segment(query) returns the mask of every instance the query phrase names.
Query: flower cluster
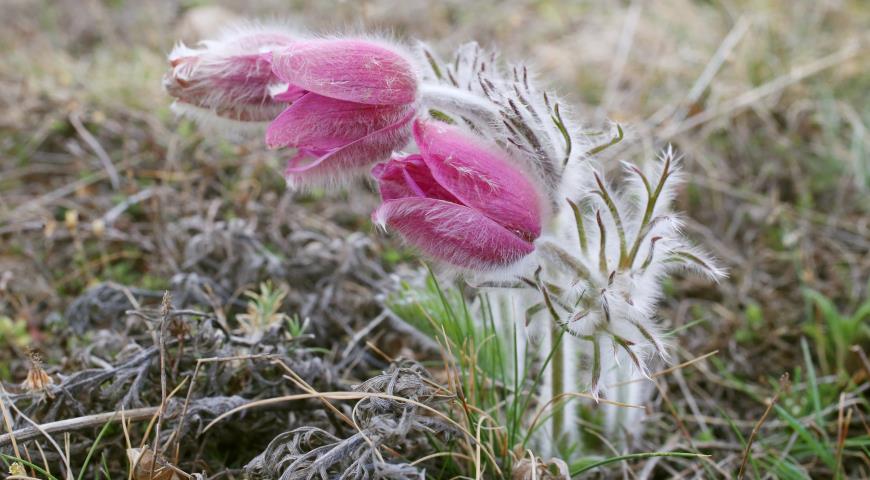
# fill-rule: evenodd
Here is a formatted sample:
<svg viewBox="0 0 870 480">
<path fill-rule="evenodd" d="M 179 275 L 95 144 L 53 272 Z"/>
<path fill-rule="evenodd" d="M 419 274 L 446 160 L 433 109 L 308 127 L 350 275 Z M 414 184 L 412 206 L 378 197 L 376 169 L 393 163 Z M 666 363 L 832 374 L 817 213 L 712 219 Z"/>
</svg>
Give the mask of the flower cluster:
<svg viewBox="0 0 870 480">
<path fill-rule="evenodd" d="M 591 136 L 573 122 L 557 97 L 539 88 L 526 67 L 503 64 L 473 43 L 460 48 L 451 62 L 441 61 L 423 45 L 412 51 L 391 43 L 364 39 L 310 38 L 279 31 L 244 31 L 193 49 L 180 45 L 170 55 L 171 69 L 163 82 L 182 113 L 196 112 L 245 124 L 267 124 L 264 142 L 270 148 L 294 148 L 284 175 L 290 184 L 303 186 L 333 183 L 370 172 L 380 191 L 382 205 L 372 214 L 376 223 L 399 234 L 431 260 L 454 269 L 484 287 L 522 288 L 527 338 L 523 354 L 552 359 L 551 392 L 587 388 L 595 397 L 602 391 L 603 379 L 627 364 L 648 376 L 647 358 L 667 355 L 655 313 L 665 277 L 679 267 L 697 270 L 716 280 L 724 274 L 713 261 L 686 240 L 670 204 L 679 178 L 677 157 L 667 148 L 656 164 L 643 169 L 626 163 L 622 188 L 614 188 L 594 164 L 594 154 L 622 140 L 622 129 Z"/>
<path fill-rule="evenodd" d="M 164 87 L 176 100 L 177 111 L 204 119 L 226 119 L 246 124 L 268 123 L 265 140 L 269 148 L 293 147 L 297 151 L 288 161 L 285 177 L 289 183 L 303 186 L 326 183 L 368 170 L 374 162 L 384 160 L 407 143 L 414 114 L 419 81 L 411 60 L 400 49 L 374 41 L 351 39 L 308 39 L 281 32 L 242 31 L 219 40 L 205 42 L 195 50 L 179 44 L 169 56 L 171 69 L 164 78 Z"/>
</svg>

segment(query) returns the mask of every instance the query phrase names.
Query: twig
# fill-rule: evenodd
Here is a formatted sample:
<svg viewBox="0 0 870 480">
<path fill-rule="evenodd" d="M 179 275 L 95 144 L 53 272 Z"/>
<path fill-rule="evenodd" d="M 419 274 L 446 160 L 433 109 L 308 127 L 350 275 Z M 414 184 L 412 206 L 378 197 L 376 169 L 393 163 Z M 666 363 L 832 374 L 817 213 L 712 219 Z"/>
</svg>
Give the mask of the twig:
<svg viewBox="0 0 870 480">
<path fill-rule="evenodd" d="M 788 373 L 784 373 L 780 379 L 780 387 L 769 403 L 762 416 L 755 425 L 752 430 L 746 444 L 737 477 L 739 480 L 743 478 L 745 473 L 745 468 L 748 461 L 752 445 L 761 427 L 764 423 L 775 405 L 781 392 L 786 389 L 789 383 L 789 377 Z"/>
<path fill-rule="evenodd" d="M 54 202 L 67 196 L 81 189 L 104 179 L 106 175 L 106 172 L 99 171 L 78 180 L 66 183 L 62 186 L 39 197 L 20 204 L 11 211 L 0 217 L 0 222 L 12 221 L 21 217 L 24 211 L 38 207 L 44 204 Z"/>
<path fill-rule="evenodd" d="M 279 365 L 289 374 L 284 377 L 296 384 L 297 387 L 308 393 L 315 394 L 318 392 L 303 379 L 284 362 L 280 359 L 276 359 L 271 363 Z M 328 408 L 339 416 L 344 422 L 353 427 L 359 428 L 352 419 L 349 418 L 336 407 L 326 399 L 320 398 L 321 402 Z"/>
<path fill-rule="evenodd" d="M 742 38 L 748 30 L 751 24 L 751 20 L 745 16 L 741 16 L 723 40 L 701 74 L 691 88 L 686 98 L 687 104 L 691 104 L 697 101 L 705 90 L 730 54 L 733 49 Z"/>
<path fill-rule="evenodd" d="M 838 429 L 838 437 L 836 455 L 836 467 L 834 473 L 834 478 L 837 479 L 841 478 L 841 472 L 843 469 L 843 452 L 848 435 L 849 427 L 852 417 L 853 409 L 849 408 L 844 415 L 845 407 L 845 399 L 846 395 L 843 391 L 840 396 L 839 403 L 840 407 L 838 413 L 837 425 Z"/>
<path fill-rule="evenodd" d="M 854 352 L 858 355 L 867 374 L 870 378 L 870 361 L 867 356 L 863 349 L 860 345 L 854 345 L 849 349 Z"/>
<path fill-rule="evenodd" d="M 684 100 L 682 106 L 668 105 L 651 116 L 648 122 L 654 124 L 658 124 L 669 116 L 678 121 L 683 121 L 691 105 L 699 100 L 732 51 L 748 30 L 752 22 L 747 16 L 741 16 L 723 40 L 689 91 Z"/>
<path fill-rule="evenodd" d="M 166 352 L 165 337 L 169 315 L 172 309 L 171 300 L 171 294 L 166 290 L 161 303 L 161 321 L 159 327 L 157 342 L 159 346 L 160 376 L 161 401 L 157 416 L 153 449 L 152 453 L 154 458 L 158 458 L 158 449 L 160 442 L 160 432 L 166 406 L 167 398 Z M 153 478 L 154 461 L 149 472 L 149 477 Z"/>
<path fill-rule="evenodd" d="M 46 423 L 39 426 L 40 430 L 35 427 L 28 427 L 16 430 L 6 434 L 0 435 L 0 447 L 10 444 L 15 440 L 22 442 L 34 439 L 40 436 L 42 432 L 48 433 L 55 433 L 79 430 L 102 425 L 114 418 L 119 412 L 115 411 L 90 415 Z M 159 407 L 144 407 L 136 409 L 124 411 L 124 418 L 128 420 L 137 421 L 147 420 L 157 411 Z"/>
<path fill-rule="evenodd" d="M 372 320 L 363 328 L 354 335 L 350 340 L 341 355 L 343 364 L 350 355 L 358 342 L 360 341 L 370 333 L 386 319 L 388 318 L 389 312 L 385 310 L 373 320 Z"/>
<path fill-rule="evenodd" d="M 131 207 L 148 199 L 156 194 L 161 190 L 158 188 L 150 187 L 142 190 L 128 197 L 123 201 L 106 212 L 102 217 L 103 222 L 108 226 L 112 225 L 123 213 Z"/>
<path fill-rule="evenodd" d="M 113 190 L 118 190 L 120 186 L 120 180 L 118 172 L 104 148 L 100 144 L 96 138 L 85 128 L 76 112 L 72 112 L 69 117 L 69 121 L 76 131 L 94 152 L 102 164 L 108 175 Z"/>
<path fill-rule="evenodd" d="M 430 406 L 408 398 L 388 394 L 368 392 L 331 391 L 333 392 L 320 392 L 289 395 L 252 401 L 246 404 L 241 405 L 219 415 L 204 427 L 203 432 L 207 431 L 225 419 L 239 412 L 253 408 L 257 408 L 295 401 L 314 399 L 324 399 L 342 401 L 350 401 L 376 398 L 409 404 L 418 407 L 443 420 L 455 428 L 469 439 L 474 440 L 475 436 L 465 427 L 440 411 Z M 492 463 L 496 465 L 495 459 L 491 455 L 488 450 L 484 450 Z"/>
</svg>

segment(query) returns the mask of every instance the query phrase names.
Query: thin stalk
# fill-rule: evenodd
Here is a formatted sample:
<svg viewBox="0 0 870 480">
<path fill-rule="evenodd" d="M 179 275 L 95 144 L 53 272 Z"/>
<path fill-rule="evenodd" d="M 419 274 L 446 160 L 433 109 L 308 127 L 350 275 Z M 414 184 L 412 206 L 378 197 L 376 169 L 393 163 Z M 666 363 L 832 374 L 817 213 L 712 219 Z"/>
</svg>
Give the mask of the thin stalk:
<svg viewBox="0 0 870 480">
<path fill-rule="evenodd" d="M 597 338 L 593 337 L 592 339 L 593 347 L 593 365 L 591 383 L 591 390 L 593 395 L 597 400 L 598 394 L 598 384 L 600 380 L 601 369 L 600 346 Z"/>
<path fill-rule="evenodd" d="M 561 326 L 561 321 L 554 307 L 546 285 L 540 281 L 540 277 L 541 267 L 535 273 L 536 280 L 554 324 L 550 330 L 550 344 L 551 351 L 548 359 L 553 362 L 550 368 L 551 382 L 551 394 L 552 398 L 556 398 L 564 392 L 564 354 L 561 343 L 562 336 L 565 331 Z M 556 409 L 553 414 L 553 425 L 552 438 L 553 444 L 557 450 L 563 434 L 565 418 L 562 409 Z"/>
<path fill-rule="evenodd" d="M 561 340 L 564 333 L 562 329 L 557 326 L 553 326 L 550 331 L 551 347 L 554 351 L 551 370 L 551 398 L 557 398 L 565 392 L 564 365 L 564 351 Z M 562 408 L 555 408 L 552 416 L 553 432 L 553 439 L 555 451 L 558 451 L 560 442 L 564 433 L 564 428 L 565 416 Z"/>
<path fill-rule="evenodd" d="M 501 120 L 501 116 L 497 108 L 489 101 L 462 89 L 439 84 L 425 83 L 420 86 L 420 90 L 423 103 L 438 110 L 446 110 L 454 112 L 459 112 L 464 116 L 468 116 L 487 125 L 498 124 Z"/>
</svg>

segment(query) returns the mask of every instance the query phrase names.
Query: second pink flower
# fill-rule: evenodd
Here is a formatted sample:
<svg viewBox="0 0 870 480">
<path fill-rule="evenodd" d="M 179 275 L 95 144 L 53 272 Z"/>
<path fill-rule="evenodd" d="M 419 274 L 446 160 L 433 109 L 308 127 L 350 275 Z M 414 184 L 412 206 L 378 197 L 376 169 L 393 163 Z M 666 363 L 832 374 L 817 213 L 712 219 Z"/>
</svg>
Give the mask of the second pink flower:
<svg viewBox="0 0 870 480">
<path fill-rule="evenodd" d="M 489 270 L 509 265 L 534 251 L 534 240 L 541 235 L 541 195 L 527 176 L 512 164 L 505 152 L 457 128 L 440 123 L 418 121 L 414 126 L 414 137 L 421 153 L 391 160 L 374 167 L 373 174 L 378 182 L 383 203 L 373 215 L 375 221 L 398 232 L 411 244 L 433 258 L 458 267 L 479 270 Z"/>
</svg>

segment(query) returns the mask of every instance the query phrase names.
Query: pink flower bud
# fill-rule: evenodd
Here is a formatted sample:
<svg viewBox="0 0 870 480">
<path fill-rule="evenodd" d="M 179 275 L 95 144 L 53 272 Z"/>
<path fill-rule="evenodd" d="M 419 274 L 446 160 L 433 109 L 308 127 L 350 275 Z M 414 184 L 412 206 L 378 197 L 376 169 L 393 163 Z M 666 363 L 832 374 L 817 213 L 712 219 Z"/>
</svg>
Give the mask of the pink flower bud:
<svg viewBox="0 0 870 480">
<path fill-rule="evenodd" d="M 281 101 L 273 99 L 270 94 L 270 86 L 281 83 L 280 79 L 273 73 L 271 65 L 271 53 L 274 49 L 286 47 L 295 41 L 285 33 L 254 32 L 234 35 L 222 40 L 202 42 L 201 47 L 193 49 L 182 45 L 177 46 L 169 56 L 171 69 L 164 77 L 163 82 L 165 90 L 175 98 L 181 107 L 205 109 L 220 117 L 241 121 L 267 121 L 273 119 L 286 105 Z"/>
<path fill-rule="evenodd" d="M 273 98 L 293 103 L 268 126 L 266 142 L 269 148 L 294 147 L 298 152 L 290 161 L 284 173 L 289 183 L 320 183 L 357 172 L 389 157 L 394 150 L 402 147 L 410 136 L 410 127 L 415 111 L 413 106 L 417 93 L 417 77 L 410 61 L 392 49 L 374 42 L 337 39 L 298 42 L 272 54 L 272 69 L 276 76 L 287 85 L 287 90 Z"/>
<path fill-rule="evenodd" d="M 515 262 L 535 250 L 533 243 L 541 234 L 541 196 L 532 182 L 510 162 L 505 152 L 454 127 L 439 123 L 417 121 L 412 132 L 421 154 L 393 159 L 375 166 L 372 173 L 378 182 L 383 203 L 372 216 L 377 223 L 395 229 L 410 243 L 431 257 L 462 268 L 486 270 L 502 267 Z"/>
</svg>

